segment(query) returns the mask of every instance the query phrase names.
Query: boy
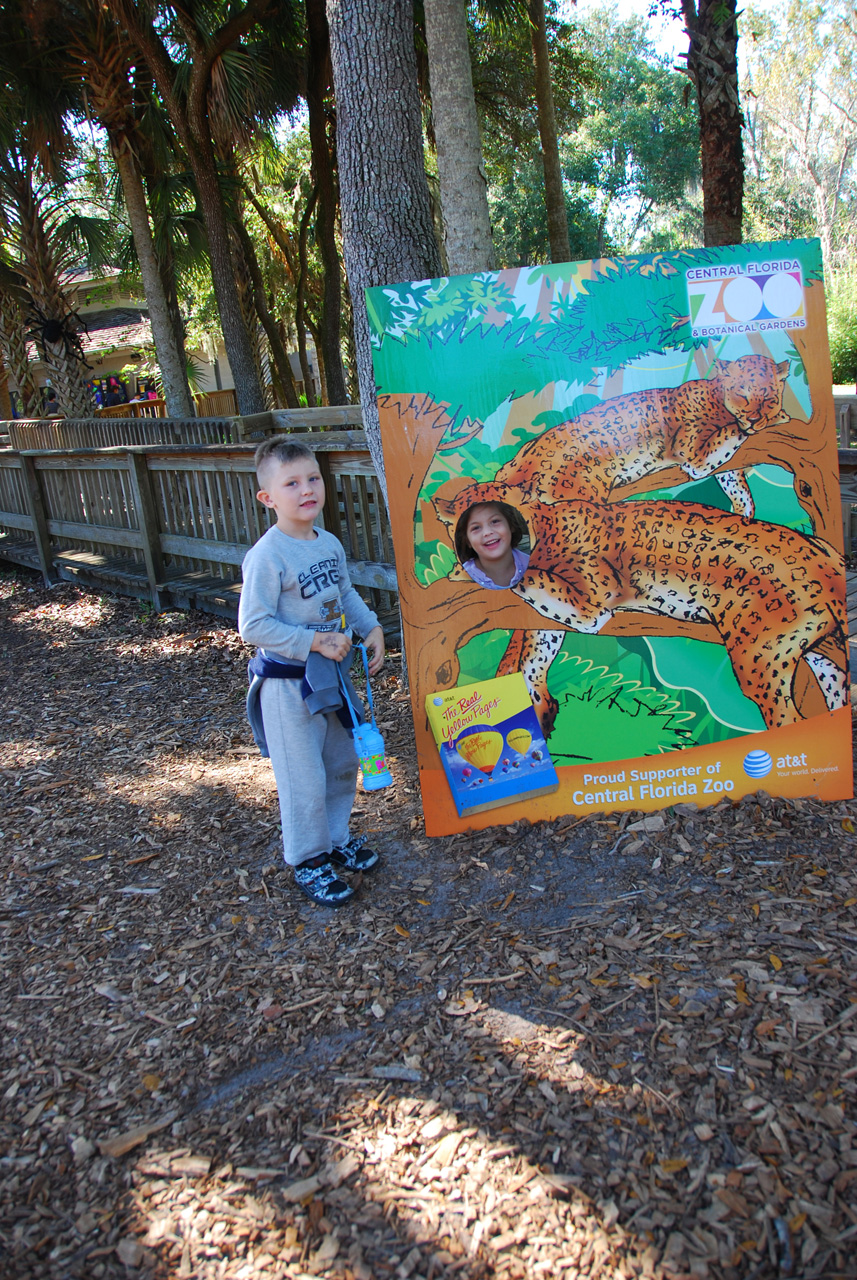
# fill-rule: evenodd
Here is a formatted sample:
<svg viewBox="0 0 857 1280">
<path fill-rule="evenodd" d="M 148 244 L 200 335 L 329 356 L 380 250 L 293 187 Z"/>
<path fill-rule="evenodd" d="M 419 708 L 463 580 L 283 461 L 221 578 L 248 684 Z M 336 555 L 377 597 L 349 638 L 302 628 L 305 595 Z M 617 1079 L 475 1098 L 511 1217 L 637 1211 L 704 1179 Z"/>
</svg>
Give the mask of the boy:
<svg viewBox="0 0 857 1280">
<path fill-rule="evenodd" d="M 351 651 L 351 627 L 365 638 L 371 675 L 379 671 L 384 659 L 384 636 L 378 620 L 349 583 L 343 546 L 331 533 L 313 526 L 324 505 L 324 484 L 313 453 L 304 445 L 282 436 L 266 439 L 255 454 L 259 502 L 276 512 L 277 521 L 248 552 L 242 564 L 243 584 L 239 610 L 239 632 L 245 641 L 259 646 L 262 679 L 259 696 L 264 732 L 278 790 L 286 865 L 293 866 L 295 883 L 315 902 L 335 908 L 350 899 L 356 890 L 340 878 L 339 871 L 366 871 L 378 864 L 378 854 L 363 846 L 363 838 L 349 836 L 349 820 L 356 789 L 357 759 L 351 735 L 334 711 L 311 712 L 304 697 L 313 695 L 304 678 L 309 654 L 319 654 L 340 665 Z"/>
</svg>

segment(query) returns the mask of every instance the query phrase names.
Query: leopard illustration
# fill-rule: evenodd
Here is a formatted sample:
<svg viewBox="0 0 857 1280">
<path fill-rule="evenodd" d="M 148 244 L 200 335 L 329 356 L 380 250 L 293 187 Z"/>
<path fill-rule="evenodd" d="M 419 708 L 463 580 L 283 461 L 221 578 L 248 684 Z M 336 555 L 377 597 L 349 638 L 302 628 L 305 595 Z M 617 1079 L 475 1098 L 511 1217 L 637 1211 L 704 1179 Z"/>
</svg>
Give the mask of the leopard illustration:
<svg viewBox="0 0 857 1280">
<path fill-rule="evenodd" d="M 617 612 L 630 610 L 714 625 L 722 640 L 742 692 L 759 707 L 768 729 L 801 719 L 795 700 L 795 678 L 801 661 L 808 665 L 830 710 L 847 705 L 846 621 L 841 607 L 843 560 L 827 543 L 780 526 L 716 511 L 701 504 L 677 501 L 641 501 L 607 504 L 585 502 L 538 504 L 529 510 L 534 545 L 527 571 L 512 590 L 548 622 L 586 634 L 597 634 Z M 531 637 L 511 657 L 527 667 L 537 712 L 554 717 L 557 706 L 547 691 L 547 668 L 557 649 L 542 643 L 560 632 L 519 633 Z"/>
<path fill-rule="evenodd" d="M 690 479 L 698 480 L 714 474 L 737 514 L 752 518 L 755 510 L 750 489 L 742 470 L 715 470 L 728 462 L 747 439 L 763 429 L 789 422 L 782 400 L 790 364 L 761 355 L 745 355 L 732 362 L 715 361 L 709 377 L 687 381 L 674 388 L 660 388 L 616 396 L 555 427 L 523 446 L 489 483 L 468 485 L 450 500 L 438 494 L 433 502 L 442 522 L 453 528 L 460 514 L 475 502 L 503 501 L 522 506 L 577 500 L 599 503 L 611 502 L 617 488 L 664 469 L 679 466 Z M 547 689 L 547 670 L 561 642 L 550 632 L 514 632 L 497 672 L 525 671 L 544 734 L 550 736 L 558 707 Z"/>
<path fill-rule="evenodd" d="M 687 381 L 674 388 L 660 388 L 614 396 L 556 426 L 524 445 L 496 474 L 492 483 L 464 488 L 449 502 L 438 496 L 435 505 L 443 522 L 453 525 L 462 512 L 475 501 L 502 500 L 513 504 L 533 502 L 551 503 L 576 499 L 594 502 L 610 501 L 616 488 L 671 467 L 680 467 L 692 481 L 715 474 L 736 513 L 752 517 L 755 509 L 749 486 L 742 471 L 716 471 L 731 459 L 745 441 L 763 429 L 787 423 L 790 416 L 783 411 L 783 394 L 790 364 L 761 355 L 746 355 L 732 362 L 714 361 L 713 376 Z"/>
</svg>

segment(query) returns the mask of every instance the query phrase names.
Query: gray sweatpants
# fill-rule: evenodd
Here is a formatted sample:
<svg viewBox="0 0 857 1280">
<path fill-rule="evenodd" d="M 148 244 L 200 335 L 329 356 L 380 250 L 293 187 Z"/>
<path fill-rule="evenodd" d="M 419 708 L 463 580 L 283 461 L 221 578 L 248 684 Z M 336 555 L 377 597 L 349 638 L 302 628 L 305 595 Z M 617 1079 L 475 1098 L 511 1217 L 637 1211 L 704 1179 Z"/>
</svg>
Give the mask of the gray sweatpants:
<svg viewBox="0 0 857 1280">
<path fill-rule="evenodd" d="M 352 738 L 334 714 L 310 714 L 303 699 L 299 680 L 269 678 L 265 680 L 260 690 L 260 703 L 267 742 L 277 787 L 281 814 L 285 862 L 292 866 L 346 843 L 349 838 L 349 820 L 355 797 L 358 762 Z"/>
</svg>

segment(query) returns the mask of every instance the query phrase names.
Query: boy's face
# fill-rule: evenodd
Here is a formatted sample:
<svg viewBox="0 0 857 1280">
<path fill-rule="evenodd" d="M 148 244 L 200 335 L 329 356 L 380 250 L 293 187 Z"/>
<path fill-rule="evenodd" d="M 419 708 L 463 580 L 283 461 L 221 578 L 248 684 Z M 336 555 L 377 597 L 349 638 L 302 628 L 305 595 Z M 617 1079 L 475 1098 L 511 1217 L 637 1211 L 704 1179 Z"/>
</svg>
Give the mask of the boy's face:
<svg viewBox="0 0 857 1280">
<path fill-rule="evenodd" d="M 271 464 L 264 477 L 266 488 L 258 490 L 257 497 L 262 504 L 276 512 L 278 527 L 290 536 L 307 539 L 313 537 L 313 523 L 323 508 L 325 495 L 323 481 L 315 459 L 299 458 L 289 462 Z"/>
</svg>

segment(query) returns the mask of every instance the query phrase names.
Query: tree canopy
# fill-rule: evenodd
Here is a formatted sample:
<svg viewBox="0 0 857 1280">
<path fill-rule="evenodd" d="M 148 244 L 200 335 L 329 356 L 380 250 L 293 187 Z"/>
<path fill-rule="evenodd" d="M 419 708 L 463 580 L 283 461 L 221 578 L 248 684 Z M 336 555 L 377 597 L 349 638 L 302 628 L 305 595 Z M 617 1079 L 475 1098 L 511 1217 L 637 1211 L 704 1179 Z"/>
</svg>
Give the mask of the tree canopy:
<svg viewBox="0 0 857 1280">
<path fill-rule="evenodd" d="M 45 0 L 39 6 L 8 0 L 0 17 L 0 348 L 28 413 L 40 408 L 25 354 L 34 341 L 67 406 L 89 412 L 88 372 L 74 340 L 80 326 L 62 283 L 68 269 L 111 265 L 137 281 L 147 300 L 161 382 L 172 413 L 189 413 L 187 346 L 210 348 L 221 330 L 243 412 L 298 402 L 288 352 L 296 350 L 308 389 L 314 348 L 323 397 L 334 402 L 357 397 L 359 278 L 345 271 L 340 191 L 343 138 L 351 138 L 349 65 L 334 91 L 328 18 L 342 19 L 338 0 L 205 0 L 204 4 L 150 0 Z M 428 17 L 443 14 L 445 42 L 456 19 L 457 72 L 442 85 L 434 63 L 439 94 L 466 80 L 467 53 L 478 127 L 469 131 L 471 187 L 486 183 L 493 250 L 483 227 L 479 261 L 500 267 L 537 266 L 555 257 L 546 209 L 543 71 L 548 65 L 555 117 L 559 186 L 553 173 L 552 216 L 566 219 L 570 258 L 694 247 L 713 233 L 700 148 L 700 108 L 686 76 L 656 51 L 644 18 L 621 20 L 605 6 L 562 20 L 557 0 L 460 0 L 466 28 L 458 20 L 457 0 L 433 0 Z M 854 9 L 846 0 L 783 1 L 740 17 L 746 240 L 819 235 L 824 250 L 836 377 L 857 377 L 855 250 L 857 246 L 857 94 Z M 422 139 L 414 116 L 420 171 L 435 174 L 435 134 L 421 4 L 396 11 L 401 49 L 415 45 L 406 74 L 423 95 Z M 699 42 L 733 38 L 710 5 L 687 2 L 682 14 L 696 42 L 687 51 L 692 81 Z M 419 183 L 416 171 L 403 180 L 404 157 L 392 153 L 360 179 L 367 188 L 390 166 L 391 190 Z M 443 226 L 433 176 L 428 207 L 435 240 Z M 544 38 L 540 72 L 533 51 L 539 32 Z M 426 265 L 436 260 L 427 244 L 417 257 Z M 383 98 L 380 70 L 371 91 Z"/>
</svg>

